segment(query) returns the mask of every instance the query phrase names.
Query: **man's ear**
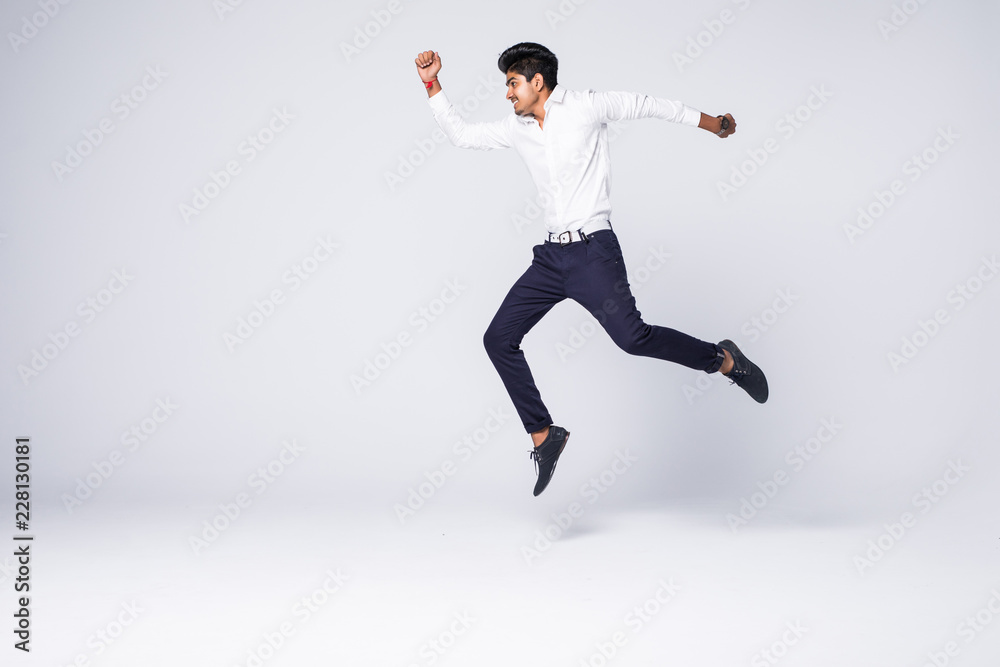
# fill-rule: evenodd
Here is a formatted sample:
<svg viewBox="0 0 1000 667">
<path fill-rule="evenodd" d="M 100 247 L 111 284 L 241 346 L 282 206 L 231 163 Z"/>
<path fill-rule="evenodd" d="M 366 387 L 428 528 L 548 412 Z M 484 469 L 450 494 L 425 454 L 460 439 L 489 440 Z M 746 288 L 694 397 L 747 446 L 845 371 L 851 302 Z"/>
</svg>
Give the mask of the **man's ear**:
<svg viewBox="0 0 1000 667">
<path fill-rule="evenodd" d="M 535 86 L 536 92 L 540 92 L 545 86 L 544 79 L 540 72 L 535 74 L 532 80 L 532 84 Z"/>
</svg>

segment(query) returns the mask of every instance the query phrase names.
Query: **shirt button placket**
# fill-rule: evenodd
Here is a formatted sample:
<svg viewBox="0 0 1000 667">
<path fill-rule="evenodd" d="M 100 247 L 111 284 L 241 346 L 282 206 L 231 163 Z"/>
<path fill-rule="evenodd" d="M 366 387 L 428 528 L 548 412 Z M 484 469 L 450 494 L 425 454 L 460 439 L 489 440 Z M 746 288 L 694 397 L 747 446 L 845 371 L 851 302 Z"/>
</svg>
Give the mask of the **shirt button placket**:
<svg viewBox="0 0 1000 667">
<path fill-rule="evenodd" d="M 558 188 L 557 189 L 558 175 L 554 155 L 555 149 L 552 144 L 555 140 L 555 136 L 550 131 L 544 139 L 549 177 L 548 191 L 550 196 L 555 214 L 556 220 L 560 227 L 564 221 L 564 214 L 557 194 Z"/>
</svg>

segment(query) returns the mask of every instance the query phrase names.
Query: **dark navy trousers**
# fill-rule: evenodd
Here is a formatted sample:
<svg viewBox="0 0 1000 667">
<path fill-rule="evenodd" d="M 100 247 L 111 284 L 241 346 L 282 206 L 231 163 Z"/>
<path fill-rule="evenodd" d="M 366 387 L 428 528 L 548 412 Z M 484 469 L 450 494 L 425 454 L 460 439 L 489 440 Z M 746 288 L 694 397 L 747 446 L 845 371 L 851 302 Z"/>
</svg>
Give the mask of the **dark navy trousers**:
<svg viewBox="0 0 1000 667">
<path fill-rule="evenodd" d="M 523 337 L 554 305 L 567 298 L 577 301 L 595 317 L 616 344 L 629 354 L 666 360 L 709 373 L 717 372 L 724 360 L 723 350 L 718 346 L 673 329 L 644 323 L 627 280 L 626 269 L 617 237 L 612 229 L 593 232 L 585 240 L 564 244 L 548 241 L 533 247 L 533 262 L 510 289 L 486 331 L 483 340 L 487 352 L 501 378 L 528 434 L 540 430 L 554 423 L 542 400 L 520 346 Z"/>
</svg>

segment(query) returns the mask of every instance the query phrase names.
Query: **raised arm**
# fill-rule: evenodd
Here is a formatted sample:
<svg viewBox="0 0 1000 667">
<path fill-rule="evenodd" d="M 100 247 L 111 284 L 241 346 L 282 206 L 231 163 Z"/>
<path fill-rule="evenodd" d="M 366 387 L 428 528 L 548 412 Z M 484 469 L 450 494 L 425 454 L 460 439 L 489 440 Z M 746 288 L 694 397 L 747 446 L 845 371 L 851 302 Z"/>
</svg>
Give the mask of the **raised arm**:
<svg viewBox="0 0 1000 667">
<path fill-rule="evenodd" d="M 721 117 L 713 117 L 680 102 L 636 93 L 619 91 L 601 92 L 589 91 L 593 108 L 597 119 L 602 122 L 643 118 L 656 118 L 706 129 L 723 138 L 727 137 L 735 132 L 737 125 L 730 114 L 724 115 L 728 120 L 728 127 L 723 131 Z"/>
<path fill-rule="evenodd" d="M 442 90 L 440 84 L 437 80 L 437 76 L 442 66 L 440 58 L 438 53 L 433 51 L 426 51 L 419 54 L 415 60 L 421 80 L 425 83 L 425 88 L 427 82 L 433 81 L 433 85 L 427 89 L 428 97 L 434 96 Z"/>
<path fill-rule="evenodd" d="M 510 122 L 514 117 L 492 122 L 466 123 L 443 91 L 437 76 L 442 66 L 439 54 L 433 51 L 419 53 L 415 60 L 419 76 L 427 88 L 428 98 L 434 117 L 451 143 L 458 147 L 485 150 L 510 147 L 512 143 L 511 139 Z"/>
</svg>

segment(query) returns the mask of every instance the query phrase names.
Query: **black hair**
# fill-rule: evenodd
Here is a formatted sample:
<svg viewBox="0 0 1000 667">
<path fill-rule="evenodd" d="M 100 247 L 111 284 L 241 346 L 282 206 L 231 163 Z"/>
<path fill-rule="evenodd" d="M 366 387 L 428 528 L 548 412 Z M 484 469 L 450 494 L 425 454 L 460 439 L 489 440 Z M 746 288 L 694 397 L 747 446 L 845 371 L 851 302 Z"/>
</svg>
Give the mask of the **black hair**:
<svg viewBox="0 0 1000 667">
<path fill-rule="evenodd" d="M 554 53 L 544 46 L 530 42 L 523 42 L 507 48 L 499 57 L 498 64 L 500 71 L 506 75 L 510 71 L 522 75 L 530 82 L 537 72 L 542 75 L 544 87 L 551 92 L 557 84 L 558 61 Z"/>
</svg>

